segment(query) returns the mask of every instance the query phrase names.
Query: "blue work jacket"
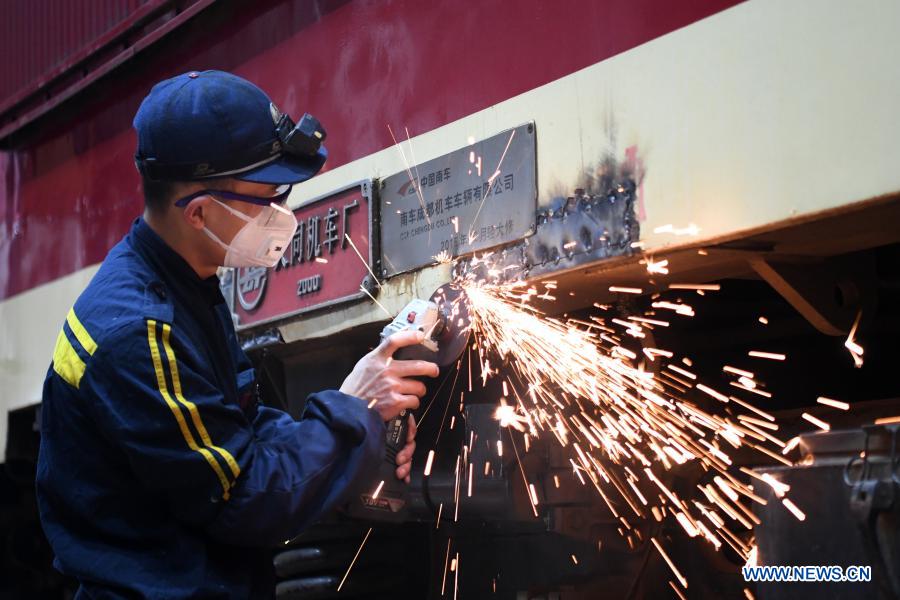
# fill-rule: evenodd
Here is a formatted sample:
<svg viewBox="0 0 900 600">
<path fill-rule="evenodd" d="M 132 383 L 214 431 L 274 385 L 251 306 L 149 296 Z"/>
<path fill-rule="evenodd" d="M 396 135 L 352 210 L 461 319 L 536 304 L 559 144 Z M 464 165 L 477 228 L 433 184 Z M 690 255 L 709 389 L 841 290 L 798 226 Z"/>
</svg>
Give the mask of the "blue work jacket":
<svg viewBox="0 0 900 600">
<path fill-rule="evenodd" d="M 37 494 L 42 525 L 56 556 L 57 569 L 80 580 L 79 598 L 255 598 L 272 596 L 270 553 L 260 549 L 285 543 L 354 491 L 378 464 L 384 454 L 385 424 L 362 400 L 332 390 L 310 395 L 301 420 L 255 402 L 253 369 L 239 344 L 215 276 L 204 280 L 140 218 L 126 237 L 110 251 L 98 272 L 68 314 L 57 341 L 43 391 Z"/>
</svg>

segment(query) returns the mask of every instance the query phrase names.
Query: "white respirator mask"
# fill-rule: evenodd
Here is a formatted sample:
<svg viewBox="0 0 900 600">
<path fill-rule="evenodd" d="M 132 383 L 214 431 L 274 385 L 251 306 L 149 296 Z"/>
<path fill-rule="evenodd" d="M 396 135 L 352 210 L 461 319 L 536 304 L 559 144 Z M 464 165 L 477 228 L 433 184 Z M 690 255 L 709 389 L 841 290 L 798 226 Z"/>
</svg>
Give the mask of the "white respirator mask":
<svg viewBox="0 0 900 600">
<path fill-rule="evenodd" d="M 274 267 L 286 251 L 298 226 L 297 220 L 292 212 L 274 203 L 270 203 L 254 218 L 232 208 L 215 198 L 211 198 L 228 211 L 246 223 L 238 232 L 228 245 L 204 225 L 203 232 L 214 241 L 226 250 L 223 267 L 249 267 L 253 266 Z"/>
</svg>

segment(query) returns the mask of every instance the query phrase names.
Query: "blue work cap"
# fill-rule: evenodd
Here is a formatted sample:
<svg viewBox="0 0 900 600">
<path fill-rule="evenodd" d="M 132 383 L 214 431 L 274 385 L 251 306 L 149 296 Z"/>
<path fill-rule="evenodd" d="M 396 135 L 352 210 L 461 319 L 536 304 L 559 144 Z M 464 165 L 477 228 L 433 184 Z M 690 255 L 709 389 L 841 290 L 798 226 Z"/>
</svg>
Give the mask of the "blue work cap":
<svg viewBox="0 0 900 600">
<path fill-rule="evenodd" d="M 246 181 L 276 185 L 300 183 L 314 176 L 322 167 L 328 155 L 323 144 L 326 132 L 314 117 L 305 114 L 296 125 L 288 115 L 281 113 L 262 90 L 247 80 L 226 72 L 211 70 L 186 73 L 157 83 L 143 101 L 132 123 L 139 139 L 135 160 L 139 172 L 148 179 L 168 181 L 193 181 L 227 176 Z"/>
</svg>

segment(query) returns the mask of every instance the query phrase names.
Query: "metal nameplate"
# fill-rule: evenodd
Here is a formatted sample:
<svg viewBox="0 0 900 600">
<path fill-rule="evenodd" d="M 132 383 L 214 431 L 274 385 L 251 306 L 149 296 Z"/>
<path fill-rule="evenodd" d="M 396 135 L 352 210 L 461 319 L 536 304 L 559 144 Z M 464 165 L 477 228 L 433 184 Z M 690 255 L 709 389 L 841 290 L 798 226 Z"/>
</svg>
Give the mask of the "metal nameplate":
<svg viewBox="0 0 900 600">
<path fill-rule="evenodd" d="M 536 189 L 536 139 L 534 123 L 528 123 L 503 132 L 435 159 L 417 165 L 382 180 L 380 193 L 382 265 L 382 275 L 390 276 L 437 262 L 438 256 L 455 257 L 520 240 L 534 232 L 537 197 Z"/>
</svg>

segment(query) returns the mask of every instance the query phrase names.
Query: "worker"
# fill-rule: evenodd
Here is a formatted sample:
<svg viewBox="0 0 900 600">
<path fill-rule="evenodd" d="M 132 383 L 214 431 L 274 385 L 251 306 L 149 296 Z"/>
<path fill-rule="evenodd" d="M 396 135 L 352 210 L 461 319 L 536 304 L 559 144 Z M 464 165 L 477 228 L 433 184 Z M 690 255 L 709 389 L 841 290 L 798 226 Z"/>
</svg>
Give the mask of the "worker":
<svg viewBox="0 0 900 600">
<path fill-rule="evenodd" d="M 315 175 L 325 162 L 324 128 L 308 114 L 296 124 L 251 82 L 221 71 L 190 72 L 158 83 L 143 101 L 134 120 L 145 210 L 110 253 L 66 317 L 57 341 L 43 391 L 37 489 L 40 517 L 60 571 L 79 580 L 78 598 L 256 598 L 272 596 L 271 555 L 263 550 L 286 542 L 370 481 L 384 455 L 385 422 L 416 406 L 426 389 L 420 378 L 437 376 L 438 367 L 431 362 L 391 360 L 396 349 L 421 342 L 421 333 L 407 332 L 390 337 L 359 361 L 339 389 L 311 394 L 299 421 L 263 403 L 250 361 L 242 351 L 216 277 L 218 267 L 273 267 L 282 256 L 298 226 L 293 213 L 285 207 L 291 187 Z M 396 477 L 408 480 L 414 444 L 414 422 L 407 443 L 397 457 Z"/>
</svg>

